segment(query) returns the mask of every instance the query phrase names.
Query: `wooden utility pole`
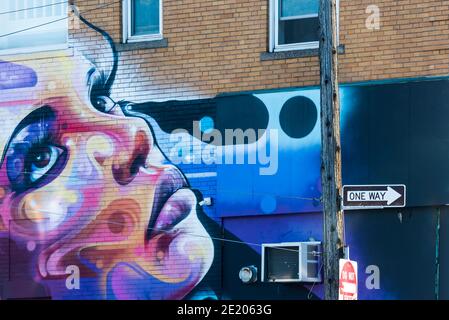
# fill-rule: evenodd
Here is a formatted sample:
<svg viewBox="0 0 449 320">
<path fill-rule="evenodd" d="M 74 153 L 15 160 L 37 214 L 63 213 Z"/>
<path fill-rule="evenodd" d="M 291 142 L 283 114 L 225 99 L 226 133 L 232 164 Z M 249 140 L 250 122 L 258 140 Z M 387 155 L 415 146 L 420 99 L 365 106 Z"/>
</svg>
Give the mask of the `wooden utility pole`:
<svg viewBox="0 0 449 320">
<path fill-rule="evenodd" d="M 322 145 L 321 154 L 321 162 L 322 196 L 324 219 L 324 252 L 323 256 L 325 296 L 325 300 L 337 300 L 339 287 L 339 259 L 343 256 L 344 238 L 344 220 L 340 197 L 342 188 L 341 167 L 340 120 L 340 108 L 338 79 L 337 24 L 337 13 L 336 0 L 320 0 L 319 20 L 320 24 L 320 58 L 321 138 Z"/>
</svg>

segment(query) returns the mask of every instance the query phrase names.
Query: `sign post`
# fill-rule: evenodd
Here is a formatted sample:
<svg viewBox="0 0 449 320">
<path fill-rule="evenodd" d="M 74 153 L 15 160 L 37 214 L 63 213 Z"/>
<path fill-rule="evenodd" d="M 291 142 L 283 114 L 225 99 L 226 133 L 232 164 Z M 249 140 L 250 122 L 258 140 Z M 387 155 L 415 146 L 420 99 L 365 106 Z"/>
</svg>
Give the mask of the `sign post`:
<svg viewBox="0 0 449 320">
<path fill-rule="evenodd" d="M 391 208 L 406 207 L 406 185 L 359 185 L 357 186 L 343 186 L 343 206 L 344 210 L 367 209 L 376 209 Z"/>
<path fill-rule="evenodd" d="M 344 259 L 340 259 L 339 264 L 339 300 L 358 300 L 358 279 L 357 266 L 357 262 L 349 260 Z"/>
</svg>

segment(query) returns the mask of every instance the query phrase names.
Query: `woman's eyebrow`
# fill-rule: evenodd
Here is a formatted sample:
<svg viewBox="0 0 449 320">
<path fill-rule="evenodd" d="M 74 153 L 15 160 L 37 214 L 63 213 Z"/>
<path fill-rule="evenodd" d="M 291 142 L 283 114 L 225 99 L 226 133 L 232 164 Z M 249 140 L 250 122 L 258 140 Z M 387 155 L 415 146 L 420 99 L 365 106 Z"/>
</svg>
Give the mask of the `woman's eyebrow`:
<svg viewBox="0 0 449 320">
<path fill-rule="evenodd" d="M 0 169 L 3 165 L 7 150 L 8 150 L 11 143 L 16 136 L 25 128 L 31 124 L 51 118 L 54 114 L 53 110 L 48 106 L 44 106 L 30 112 L 28 115 L 23 118 L 14 130 L 4 148 L 0 162 Z"/>
</svg>

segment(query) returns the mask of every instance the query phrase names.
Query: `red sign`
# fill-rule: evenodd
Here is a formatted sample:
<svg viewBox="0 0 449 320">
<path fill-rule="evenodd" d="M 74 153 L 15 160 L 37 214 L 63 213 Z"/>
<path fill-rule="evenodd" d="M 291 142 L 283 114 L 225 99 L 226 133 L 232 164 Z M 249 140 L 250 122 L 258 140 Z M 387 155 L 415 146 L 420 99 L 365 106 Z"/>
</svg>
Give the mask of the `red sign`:
<svg viewBox="0 0 449 320">
<path fill-rule="evenodd" d="M 358 288 L 357 262 L 352 261 L 343 259 L 340 259 L 339 266 L 339 300 L 357 300 L 358 290 L 357 286 Z"/>
</svg>

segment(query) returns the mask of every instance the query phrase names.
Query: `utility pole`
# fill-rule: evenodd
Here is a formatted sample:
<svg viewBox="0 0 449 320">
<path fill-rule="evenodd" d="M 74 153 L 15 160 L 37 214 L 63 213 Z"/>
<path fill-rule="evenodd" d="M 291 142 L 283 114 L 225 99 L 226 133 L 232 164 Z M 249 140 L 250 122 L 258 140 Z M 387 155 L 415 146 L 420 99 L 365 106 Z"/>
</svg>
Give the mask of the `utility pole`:
<svg viewBox="0 0 449 320">
<path fill-rule="evenodd" d="M 325 300 L 337 300 L 339 287 L 339 259 L 343 256 L 344 240 L 344 219 L 340 196 L 342 188 L 341 165 L 340 122 L 340 108 L 338 79 L 337 22 L 337 13 L 336 0 L 320 0 L 319 20 L 320 24 L 320 77 L 321 119 L 321 163 L 322 194 L 324 222 L 324 252 L 323 256 L 325 296 Z"/>
</svg>

